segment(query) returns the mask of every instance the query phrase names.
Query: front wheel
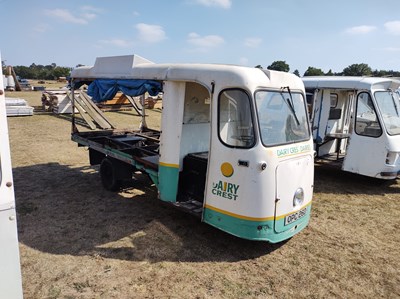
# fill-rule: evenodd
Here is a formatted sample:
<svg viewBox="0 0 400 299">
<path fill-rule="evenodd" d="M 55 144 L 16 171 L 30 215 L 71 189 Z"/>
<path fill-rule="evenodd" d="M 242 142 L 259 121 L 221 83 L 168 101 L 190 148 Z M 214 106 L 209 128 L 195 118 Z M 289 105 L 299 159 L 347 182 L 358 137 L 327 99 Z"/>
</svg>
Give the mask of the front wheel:
<svg viewBox="0 0 400 299">
<path fill-rule="evenodd" d="M 118 191 L 121 185 L 121 181 L 117 179 L 117 171 L 115 166 L 111 160 L 107 158 L 104 158 L 101 163 L 100 168 L 100 174 L 103 187 L 107 190 L 112 191 Z"/>
</svg>

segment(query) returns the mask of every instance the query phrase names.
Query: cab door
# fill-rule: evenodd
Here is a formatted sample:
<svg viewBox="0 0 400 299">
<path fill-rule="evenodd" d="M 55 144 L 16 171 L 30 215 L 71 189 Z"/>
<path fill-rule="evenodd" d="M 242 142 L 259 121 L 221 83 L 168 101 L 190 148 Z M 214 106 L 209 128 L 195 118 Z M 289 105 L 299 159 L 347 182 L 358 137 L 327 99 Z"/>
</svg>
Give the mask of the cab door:
<svg viewBox="0 0 400 299">
<path fill-rule="evenodd" d="M 260 192 L 259 188 L 266 188 L 266 184 L 261 183 L 260 171 L 256 171 L 259 163 L 257 159 L 255 144 L 256 142 L 252 108 L 250 95 L 245 91 L 241 89 L 227 89 L 220 92 L 214 99 L 213 104 L 211 147 L 209 156 L 208 175 L 206 186 L 206 208 L 241 219 L 251 216 L 256 217 L 262 214 L 258 199 Z M 222 230 L 224 225 L 221 223 Z"/>
<path fill-rule="evenodd" d="M 387 152 L 385 148 L 385 136 L 381 125 L 378 118 L 377 111 L 373 102 L 371 96 L 368 92 L 362 92 L 357 95 L 355 103 L 355 112 L 353 122 L 353 130 L 350 136 L 346 154 L 342 168 L 342 170 L 374 177 L 379 173 L 383 166 Z"/>
<path fill-rule="evenodd" d="M 330 94 L 330 90 L 326 90 L 322 89 L 323 90 L 315 90 L 314 93 L 313 111 L 312 128 L 312 132 L 314 141 L 318 144 L 323 143 L 327 130 L 329 116 L 331 99 Z"/>
</svg>

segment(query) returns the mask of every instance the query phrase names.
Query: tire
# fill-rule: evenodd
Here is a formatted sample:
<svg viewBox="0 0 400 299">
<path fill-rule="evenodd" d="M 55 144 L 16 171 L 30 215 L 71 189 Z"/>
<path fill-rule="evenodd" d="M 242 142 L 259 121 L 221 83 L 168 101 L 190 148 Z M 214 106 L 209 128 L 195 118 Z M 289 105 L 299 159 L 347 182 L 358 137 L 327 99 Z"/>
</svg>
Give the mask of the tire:
<svg viewBox="0 0 400 299">
<path fill-rule="evenodd" d="M 112 161 L 108 158 L 104 158 L 101 163 L 100 167 L 100 171 L 101 181 L 104 188 L 109 191 L 117 191 L 120 189 L 121 185 L 121 181 L 117 179 L 117 175 L 116 168 Z"/>
</svg>

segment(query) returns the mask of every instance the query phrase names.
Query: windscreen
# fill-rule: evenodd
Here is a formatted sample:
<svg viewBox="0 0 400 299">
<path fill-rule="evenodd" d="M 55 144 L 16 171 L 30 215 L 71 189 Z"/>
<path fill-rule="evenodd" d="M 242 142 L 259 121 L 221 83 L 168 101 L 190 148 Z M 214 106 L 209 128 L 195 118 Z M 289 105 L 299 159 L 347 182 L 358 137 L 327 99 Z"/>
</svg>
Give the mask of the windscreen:
<svg viewBox="0 0 400 299">
<path fill-rule="evenodd" d="M 302 94 L 288 91 L 266 91 L 262 90 L 256 92 L 255 96 L 260 132 L 262 143 L 266 146 L 270 146 L 291 143 L 308 140 L 310 135 L 308 121 L 308 117 L 304 98 Z"/>
<path fill-rule="evenodd" d="M 382 114 L 383 121 L 386 129 L 389 135 L 396 135 L 400 134 L 400 107 L 399 94 L 389 90 L 385 91 L 379 91 L 374 93 L 376 101 L 380 110 Z"/>
</svg>

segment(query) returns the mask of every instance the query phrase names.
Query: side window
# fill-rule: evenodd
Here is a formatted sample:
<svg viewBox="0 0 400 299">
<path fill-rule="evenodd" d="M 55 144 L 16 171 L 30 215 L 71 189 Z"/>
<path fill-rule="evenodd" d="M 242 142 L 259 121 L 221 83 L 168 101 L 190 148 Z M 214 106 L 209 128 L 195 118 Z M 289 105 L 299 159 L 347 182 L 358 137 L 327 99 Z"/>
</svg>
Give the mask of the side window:
<svg viewBox="0 0 400 299">
<path fill-rule="evenodd" d="M 249 97 L 243 90 L 235 89 L 230 89 L 222 92 L 219 96 L 218 109 L 218 131 L 221 142 L 228 146 L 235 147 L 248 148 L 253 146 L 255 142 L 255 138 L 253 124 L 250 101 Z"/>
<path fill-rule="evenodd" d="M 330 105 L 329 120 L 338 120 L 341 118 L 342 110 L 343 109 L 337 108 L 338 102 L 338 94 L 334 93 L 331 93 L 330 96 Z"/>
<path fill-rule="evenodd" d="M 338 103 L 338 94 L 334 93 L 331 93 L 330 96 L 330 105 L 331 109 L 336 108 Z"/>
<path fill-rule="evenodd" d="M 355 130 L 357 134 L 366 136 L 377 137 L 382 134 L 382 130 L 377 117 L 376 113 L 370 94 L 366 92 L 358 94 L 357 101 L 357 109 Z"/>
</svg>

